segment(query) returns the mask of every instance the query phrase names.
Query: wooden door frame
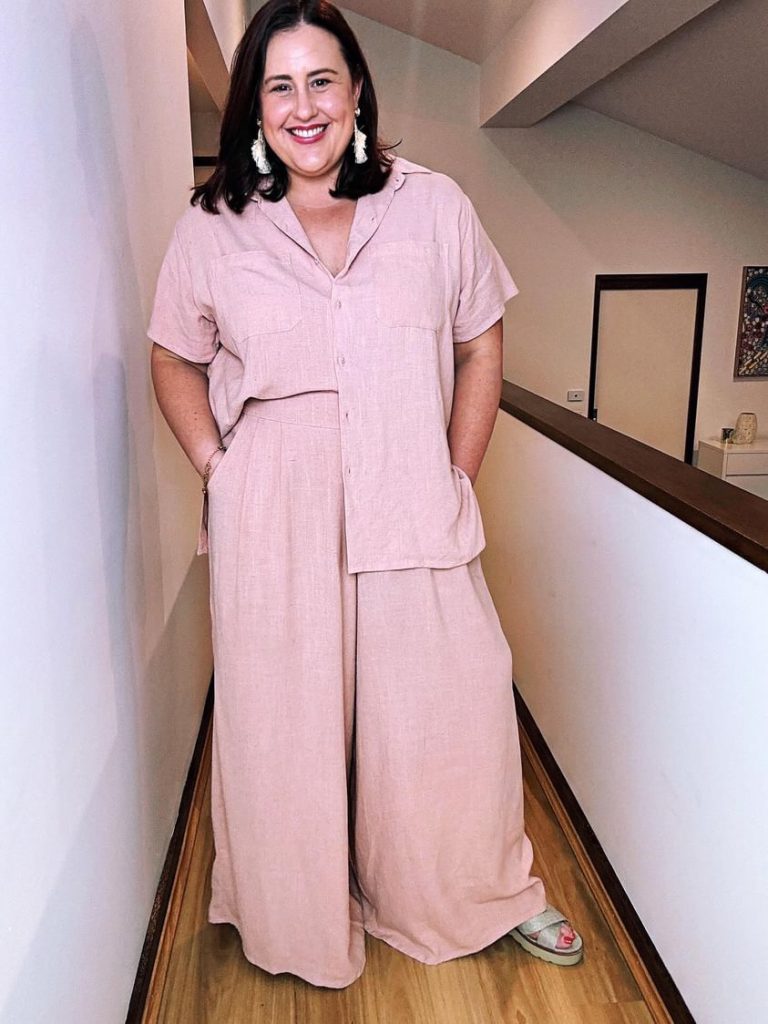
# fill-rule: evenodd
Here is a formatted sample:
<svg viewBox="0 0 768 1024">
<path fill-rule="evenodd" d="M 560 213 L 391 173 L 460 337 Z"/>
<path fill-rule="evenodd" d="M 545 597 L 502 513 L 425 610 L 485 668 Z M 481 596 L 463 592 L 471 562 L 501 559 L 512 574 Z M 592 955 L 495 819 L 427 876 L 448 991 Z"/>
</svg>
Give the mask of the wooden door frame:
<svg viewBox="0 0 768 1024">
<path fill-rule="evenodd" d="M 673 289 L 696 290 L 697 298 L 693 340 L 684 461 L 692 465 L 700 370 L 700 366 L 707 281 L 708 274 L 647 274 L 613 275 L 600 274 L 595 276 L 595 283 L 588 405 L 588 418 L 595 420 L 597 412 L 595 405 L 600 299 L 602 291 Z"/>
</svg>

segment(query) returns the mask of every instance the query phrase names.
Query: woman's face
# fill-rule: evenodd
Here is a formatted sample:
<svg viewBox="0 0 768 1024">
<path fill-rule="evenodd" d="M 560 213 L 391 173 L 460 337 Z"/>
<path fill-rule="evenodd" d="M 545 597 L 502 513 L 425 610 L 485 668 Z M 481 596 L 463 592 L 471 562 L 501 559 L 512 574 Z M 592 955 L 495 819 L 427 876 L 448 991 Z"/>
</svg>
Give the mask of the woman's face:
<svg viewBox="0 0 768 1024">
<path fill-rule="evenodd" d="M 339 43 L 334 35 L 316 26 L 302 23 L 291 29 L 276 32 L 268 43 L 261 95 L 262 124 L 267 143 L 286 165 L 290 177 L 316 178 L 335 177 L 353 133 L 355 112 L 360 92 L 360 85 L 354 85 Z"/>
</svg>

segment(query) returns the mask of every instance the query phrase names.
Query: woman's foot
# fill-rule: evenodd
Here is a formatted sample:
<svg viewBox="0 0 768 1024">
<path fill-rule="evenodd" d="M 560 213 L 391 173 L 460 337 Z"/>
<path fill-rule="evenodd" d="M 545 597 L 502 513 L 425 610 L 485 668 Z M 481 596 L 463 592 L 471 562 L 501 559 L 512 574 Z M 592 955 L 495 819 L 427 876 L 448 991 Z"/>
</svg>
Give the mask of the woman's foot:
<svg viewBox="0 0 768 1024">
<path fill-rule="evenodd" d="M 577 934 L 567 921 L 559 926 L 558 937 L 556 943 L 556 948 L 570 949 L 577 936 Z M 536 940 L 540 934 L 540 930 L 528 933 L 528 937 L 533 940 Z"/>
<path fill-rule="evenodd" d="M 575 964 L 581 960 L 583 953 L 583 943 L 580 935 L 571 926 L 565 915 L 547 903 L 545 910 L 512 929 L 509 933 L 521 946 L 533 955 L 548 962 L 563 964 Z"/>
</svg>

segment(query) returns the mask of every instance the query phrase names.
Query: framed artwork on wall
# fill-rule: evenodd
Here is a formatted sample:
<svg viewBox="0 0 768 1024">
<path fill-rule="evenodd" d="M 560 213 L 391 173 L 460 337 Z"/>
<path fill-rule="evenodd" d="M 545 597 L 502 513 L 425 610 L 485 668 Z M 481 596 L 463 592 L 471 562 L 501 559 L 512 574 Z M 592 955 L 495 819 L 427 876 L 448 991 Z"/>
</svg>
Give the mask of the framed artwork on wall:
<svg viewBox="0 0 768 1024">
<path fill-rule="evenodd" d="M 741 297 L 734 370 L 734 380 L 757 379 L 768 379 L 768 267 L 745 266 L 743 270 Z"/>
</svg>

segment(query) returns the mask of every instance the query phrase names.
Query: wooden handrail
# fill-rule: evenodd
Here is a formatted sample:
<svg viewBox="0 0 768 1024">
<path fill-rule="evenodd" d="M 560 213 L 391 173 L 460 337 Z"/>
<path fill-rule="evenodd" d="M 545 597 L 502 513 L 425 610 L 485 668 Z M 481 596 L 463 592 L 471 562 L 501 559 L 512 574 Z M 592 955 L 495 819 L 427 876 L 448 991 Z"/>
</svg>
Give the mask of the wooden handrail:
<svg viewBox="0 0 768 1024">
<path fill-rule="evenodd" d="M 504 380 L 500 408 L 632 489 L 694 528 L 764 571 L 768 571 L 768 501 L 737 487 L 606 426 L 586 418 L 517 385 Z"/>
</svg>

